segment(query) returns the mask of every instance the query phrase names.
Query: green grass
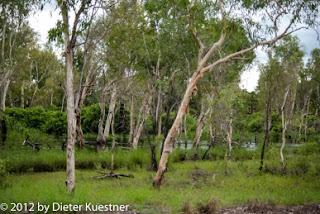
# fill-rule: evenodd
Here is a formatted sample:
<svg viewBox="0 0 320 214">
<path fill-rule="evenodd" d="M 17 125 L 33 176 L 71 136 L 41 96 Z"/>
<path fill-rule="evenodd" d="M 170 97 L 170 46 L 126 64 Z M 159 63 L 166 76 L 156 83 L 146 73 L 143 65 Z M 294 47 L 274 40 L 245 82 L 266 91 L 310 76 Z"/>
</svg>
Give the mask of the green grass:
<svg viewBox="0 0 320 214">
<path fill-rule="evenodd" d="M 193 207 L 200 203 L 204 204 L 213 199 L 217 200 L 220 207 L 230 206 L 249 203 L 254 201 L 284 205 L 288 205 L 308 203 L 320 203 L 320 145 L 316 143 L 307 143 L 299 147 L 286 147 L 285 152 L 287 167 L 283 172 L 279 159 L 279 145 L 275 144 L 267 148 L 265 159 L 265 168 L 263 172 L 258 171 L 260 147 L 255 151 L 248 151 L 239 147 L 235 147 L 232 154 L 232 161 L 224 162 L 225 146 L 216 146 L 208 153 L 206 162 L 200 160 L 205 150 L 197 151 L 177 149 L 171 154 L 164 184 L 160 190 L 152 188 L 152 179 L 155 173 L 147 170 L 150 165 L 150 151 L 148 147 L 136 150 L 116 150 L 114 154 L 114 165 L 116 172 L 129 174 L 133 174 L 135 178 L 131 178 L 96 180 L 91 177 L 97 175 L 97 171 L 109 171 L 111 163 L 111 151 L 96 152 L 90 149 L 76 150 L 76 190 L 74 194 L 68 194 L 65 187 L 65 152 L 59 149 L 59 140 L 44 135 L 33 130 L 32 137 L 39 137 L 50 144 L 55 149 L 43 149 L 37 152 L 21 146 L 23 138 L 17 133 L 12 132 L 9 136 L 7 146 L 2 146 L 0 152 L 0 202 L 39 202 L 45 204 L 50 204 L 54 202 L 81 204 L 88 202 L 103 204 L 129 204 L 131 208 L 146 213 L 179 213 L 184 203 L 190 202 Z"/>
<path fill-rule="evenodd" d="M 293 204 L 314 203 L 320 203 L 320 186 L 319 177 L 309 174 L 302 176 L 291 176 L 275 175 L 257 172 L 258 162 L 254 161 L 233 162 L 229 163 L 229 174 L 224 174 L 224 169 L 225 165 L 223 161 L 201 161 L 195 162 L 174 163 L 166 174 L 164 186 L 159 190 L 153 188 L 151 184 L 154 173 L 143 169 L 129 170 L 121 169 L 116 172 L 133 173 L 135 178 L 112 179 L 96 180 L 90 177 L 98 174 L 93 170 L 77 170 L 77 184 L 75 193 L 71 195 L 67 193 L 64 184 L 65 176 L 65 172 L 43 173 L 32 173 L 24 175 L 8 175 L 5 188 L 1 190 L 0 201 L 7 202 L 39 202 L 48 204 L 55 202 L 82 204 L 88 202 L 104 204 L 112 203 L 119 204 L 128 204 L 133 208 L 144 211 L 146 213 L 159 213 L 165 210 L 171 213 L 177 213 L 185 202 L 189 202 L 194 205 L 207 202 L 212 199 L 217 199 L 221 207 L 247 203 L 256 200 L 269 203 L 289 205 Z M 203 174 L 196 176 L 198 172 L 203 172 Z"/>
</svg>

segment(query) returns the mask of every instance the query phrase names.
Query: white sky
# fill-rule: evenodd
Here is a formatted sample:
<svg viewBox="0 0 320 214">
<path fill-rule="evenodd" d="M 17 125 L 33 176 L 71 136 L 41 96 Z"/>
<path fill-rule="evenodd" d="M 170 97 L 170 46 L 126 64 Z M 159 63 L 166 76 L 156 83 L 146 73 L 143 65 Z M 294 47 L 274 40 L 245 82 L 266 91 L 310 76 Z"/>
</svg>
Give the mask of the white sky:
<svg viewBox="0 0 320 214">
<path fill-rule="evenodd" d="M 56 22 L 60 16 L 59 12 L 51 7 L 47 5 L 42 11 L 38 11 L 34 14 L 28 18 L 30 24 L 33 29 L 38 33 L 39 37 L 39 44 L 43 45 L 47 42 L 48 38 L 48 31 L 56 25 Z M 259 77 L 259 73 L 258 69 L 259 65 L 263 64 L 267 62 L 267 55 L 263 49 L 259 48 L 255 51 L 257 56 L 253 65 L 242 73 L 241 78 L 240 87 L 245 89 L 249 91 L 254 91 L 257 85 Z M 313 30 L 309 30 L 303 29 L 294 33 L 299 39 L 302 50 L 305 52 L 305 56 L 304 61 L 306 62 L 312 50 L 317 47 L 320 48 L 320 43 L 317 39 L 317 33 Z"/>
</svg>

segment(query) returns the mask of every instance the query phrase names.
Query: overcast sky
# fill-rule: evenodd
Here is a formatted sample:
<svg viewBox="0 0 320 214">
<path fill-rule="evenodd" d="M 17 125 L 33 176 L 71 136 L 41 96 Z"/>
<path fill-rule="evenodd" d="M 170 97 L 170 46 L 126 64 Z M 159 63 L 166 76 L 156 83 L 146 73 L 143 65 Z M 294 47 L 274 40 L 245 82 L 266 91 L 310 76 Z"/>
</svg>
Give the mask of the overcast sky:
<svg viewBox="0 0 320 214">
<path fill-rule="evenodd" d="M 42 45 L 46 43 L 48 39 L 48 33 L 49 29 L 55 27 L 56 22 L 60 16 L 58 10 L 53 10 L 53 7 L 46 6 L 42 11 L 38 11 L 34 14 L 28 19 L 32 28 L 38 33 L 40 41 L 39 44 Z M 267 55 L 263 49 L 260 48 L 255 51 L 257 56 L 253 65 L 242 73 L 241 78 L 240 87 L 249 90 L 247 91 L 252 91 L 256 88 L 258 81 L 259 77 L 259 73 L 258 69 L 259 65 L 263 64 L 267 62 Z M 301 48 L 305 53 L 304 61 L 306 62 L 309 57 L 311 51 L 315 48 L 320 47 L 320 43 L 317 39 L 317 33 L 313 30 L 302 29 L 294 33 L 299 39 Z"/>
</svg>

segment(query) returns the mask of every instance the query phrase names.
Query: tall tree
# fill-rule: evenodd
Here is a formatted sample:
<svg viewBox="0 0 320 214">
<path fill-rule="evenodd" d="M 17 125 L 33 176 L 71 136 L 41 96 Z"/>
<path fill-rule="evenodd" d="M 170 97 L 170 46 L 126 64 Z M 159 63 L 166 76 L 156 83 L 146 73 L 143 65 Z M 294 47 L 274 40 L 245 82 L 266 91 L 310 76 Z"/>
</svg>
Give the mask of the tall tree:
<svg viewBox="0 0 320 214">
<path fill-rule="evenodd" d="M 69 0 L 57 0 L 57 3 L 60 9 L 62 18 L 62 22 L 57 26 L 56 31 L 50 31 L 53 32 L 58 32 L 56 33 L 62 32 L 63 36 L 64 55 L 65 59 L 66 77 L 66 90 L 67 112 L 67 124 L 68 122 L 67 131 L 68 129 L 67 136 L 67 168 L 66 166 L 67 176 L 66 184 L 69 192 L 73 192 L 75 188 L 75 162 L 74 147 L 76 140 L 76 113 L 74 87 L 74 53 L 75 47 L 80 45 L 77 41 L 79 33 L 85 31 L 88 26 L 88 23 L 92 21 L 91 17 L 88 18 L 86 15 L 91 8 L 96 5 L 96 1 L 84 0 L 77 2 Z M 70 12 L 73 12 L 74 17 L 73 23 L 70 23 Z"/>
<path fill-rule="evenodd" d="M 197 64 L 196 68 L 191 77 L 186 89 L 174 122 L 164 142 L 164 147 L 159 164 L 158 170 L 153 182 L 154 186 L 160 186 L 162 181 L 169 155 L 172 150 L 172 145 L 174 142 L 181 124 L 190 102 L 193 93 L 199 80 L 201 80 L 205 74 L 212 70 L 217 69 L 222 64 L 227 63 L 253 51 L 257 46 L 273 45 L 275 42 L 289 34 L 293 31 L 294 24 L 299 20 L 302 9 L 308 6 L 308 3 L 314 4 L 314 2 L 308 2 L 292 1 L 296 4 L 288 7 L 287 2 L 280 3 L 280 4 L 265 2 L 264 3 L 260 2 L 256 5 L 255 3 L 246 1 L 246 7 L 243 7 L 242 3 L 238 4 L 240 11 L 245 11 L 249 7 L 250 18 L 255 13 L 266 13 L 271 20 L 274 26 L 274 33 L 272 37 L 256 40 L 251 44 L 245 43 L 236 50 L 224 53 L 224 55 L 221 55 L 222 47 L 229 43 L 224 41 L 232 39 L 232 28 L 229 26 L 235 26 L 230 13 L 226 11 L 233 7 L 235 3 L 218 1 L 215 7 L 217 16 L 214 18 L 223 26 L 222 29 L 217 28 L 216 32 L 220 34 L 219 39 L 207 48 L 205 44 L 195 29 L 193 30 L 193 34 L 199 46 L 199 51 Z M 278 27 L 280 18 L 287 14 L 293 14 L 288 24 L 283 31 L 279 33 Z M 191 8 L 195 8 L 195 6 L 191 4 Z M 302 12 L 311 12 L 309 10 Z M 250 33 L 247 37 L 251 37 Z M 312 7 L 313 10 L 316 7 Z"/>
</svg>

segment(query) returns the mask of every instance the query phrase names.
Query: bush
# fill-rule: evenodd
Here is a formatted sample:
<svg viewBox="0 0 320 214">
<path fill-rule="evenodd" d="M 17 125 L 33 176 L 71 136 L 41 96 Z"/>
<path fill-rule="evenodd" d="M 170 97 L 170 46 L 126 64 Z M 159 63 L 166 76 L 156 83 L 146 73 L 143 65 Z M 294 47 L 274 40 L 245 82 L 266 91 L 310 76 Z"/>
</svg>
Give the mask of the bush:
<svg viewBox="0 0 320 214">
<path fill-rule="evenodd" d="M 47 133 L 50 134 L 52 134 L 60 136 L 67 133 L 67 125 L 66 120 L 67 122 L 66 114 L 59 111 L 51 111 L 47 112 L 47 119 L 45 123 L 42 127 L 42 130 Z"/>
<path fill-rule="evenodd" d="M 89 106 L 83 107 L 83 108 L 81 112 L 81 120 L 83 132 L 92 132 L 97 133 L 98 131 L 98 127 L 100 115 L 100 109 L 99 104 L 94 104 Z M 107 114 L 108 110 L 106 108 L 106 116 Z"/>
<path fill-rule="evenodd" d="M 41 107 L 36 107 L 30 108 L 25 109 L 19 108 L 7 108 L 5 112 L 6 115 L 12 128 L 17 128 L 16 127 L 21 125 L 24 127 L 38 129 L 49 134 L 61 135 L 66 133 L 66 128 L 67 122 L 65 113 L 55 110 L 48 111 Z"/>
</svg>

